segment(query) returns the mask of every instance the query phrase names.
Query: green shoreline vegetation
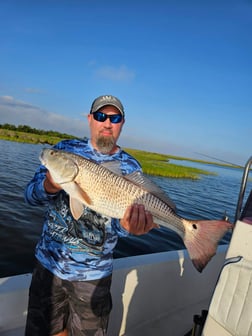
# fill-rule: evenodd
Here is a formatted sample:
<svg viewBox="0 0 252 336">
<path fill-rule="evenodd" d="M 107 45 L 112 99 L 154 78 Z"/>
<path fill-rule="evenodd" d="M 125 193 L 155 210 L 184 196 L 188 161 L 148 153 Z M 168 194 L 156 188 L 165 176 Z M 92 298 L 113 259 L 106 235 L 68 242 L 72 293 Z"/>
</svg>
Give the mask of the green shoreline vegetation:
<svg viewBox="0 0 252 336">
<path fill-rule="evenodd" d="M 179 157 L 170 155 L 155 153 L 134 149 L 124 148 L 127 152 L 135 157 L 141 164 L 145 174 L 165 177 L 191 179 L 200 179 L 201 174 L 211 175 L 215 175 L 215 173 L 196 168 L 173 164 L 168 162 L 170 159 L 191 161 L 195 162 L 211 164 L 216 164 L 215 162 L 211 162 Z M 54 131 L 47 131 L 36 129 L 26 125 L 22 125 L 16 126 L 8 124 L 0 125 L 0 139 L 3 140 L 36 144 L 46 144 L 53 145 L 64 139 L 76 139 L 78 137 L 67 134 Z M 231 165 L 223 164 L 217 164 L 221 166 L 228 166 L 232 167 Z"/>
</svg>

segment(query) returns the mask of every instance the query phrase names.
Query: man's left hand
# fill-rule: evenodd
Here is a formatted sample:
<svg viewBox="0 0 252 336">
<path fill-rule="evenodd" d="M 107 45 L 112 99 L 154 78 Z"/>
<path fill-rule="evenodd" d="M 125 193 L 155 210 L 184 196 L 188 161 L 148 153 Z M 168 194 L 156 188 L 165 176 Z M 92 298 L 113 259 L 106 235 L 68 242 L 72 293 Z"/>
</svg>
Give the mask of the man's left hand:
<svg viewBox="0 0 252 336">
<path fill-rule="evenodd" d="M 130 233 L 136 235 L 141 235 L 146 233 L 150 231 L 151 229 L 159 227 L 159 226 L 154 223 L 153 222 L 153 217 L 151 213 L 149 211 L 145 210 L 144 205 L 140 204 L 132 204 L 134 205 L 128 207 L 125 212 L 124 216 L 120 221 L 122 226 Z"/>
</svg>

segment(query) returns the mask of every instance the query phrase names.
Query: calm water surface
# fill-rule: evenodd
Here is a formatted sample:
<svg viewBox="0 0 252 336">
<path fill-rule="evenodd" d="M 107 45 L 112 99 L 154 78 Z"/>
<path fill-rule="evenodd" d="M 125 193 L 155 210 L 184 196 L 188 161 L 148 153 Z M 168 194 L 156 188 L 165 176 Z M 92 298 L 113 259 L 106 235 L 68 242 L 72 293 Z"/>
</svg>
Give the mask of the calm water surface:
<svg viewBox="0 0 252 336">
<path fill-rule="evenodd" d="M 24 202 L 23 192 L 28 181 L 33 177 L 35 170 L 39 164 L 38 156 L 43 146 L 12 142 L 0 140 L 0 266 L 0 276 L 31 272 L 34 259 L 34 247 L 41 233 L 44 207 L 32 207 Z M 216 166 L 177 161 L 184 165 L 189 164 L 217 173 L 217 176 L 203 176 L 197 181 L 156 177 L 150 178 L 164 189 L 177 206 L 178 213 L 183 217 L 195 219 L 220 219 L 226 212 L 232 222 L 234 218 L 243 170 L 224 168 Z M 115 252 L 115 258 L 141 254 L 152 253 L 179 249 L 184 247 L 179 237 L 168 229 L 162 228 L 153 230 L 149 234 L 139 237 L 123 238 L 119 242 Z M 224 243 L 228 241 L 230 235 L 226 235 L 222 242 Z M 245 197 L 252 186 L 250 180 Z"/>
</svg>

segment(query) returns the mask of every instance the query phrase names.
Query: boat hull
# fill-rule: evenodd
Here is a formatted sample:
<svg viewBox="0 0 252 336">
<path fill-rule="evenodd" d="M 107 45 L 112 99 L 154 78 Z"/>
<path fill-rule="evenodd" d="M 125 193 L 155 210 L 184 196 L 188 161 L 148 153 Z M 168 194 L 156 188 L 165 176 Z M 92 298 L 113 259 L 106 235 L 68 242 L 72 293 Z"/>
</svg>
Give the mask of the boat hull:
<svg viewBox="0 0 252 336">
<path fill-rule="evenodd" d="M 140 336 L 166 335 L 180 336 L 185 334 L 193 327 L 193 316 L 200 313 L 203 308 L 207 310 L 227 251 L 227 245 L 218 246 L 217 253 L 202 273 L 197 272 L 193 266 L 186 250 L 157 253 L 139 256 L 129 257 L 114 260 L 114 269 L 112 283 L 113 308 L 111 314 L 108 331 L 108 336 Z M 28 292 L 32 274 L 25 274 L 0 279 L 0 336 L 19 336 L 23 334 L 27 312 Z"/>
</svg>

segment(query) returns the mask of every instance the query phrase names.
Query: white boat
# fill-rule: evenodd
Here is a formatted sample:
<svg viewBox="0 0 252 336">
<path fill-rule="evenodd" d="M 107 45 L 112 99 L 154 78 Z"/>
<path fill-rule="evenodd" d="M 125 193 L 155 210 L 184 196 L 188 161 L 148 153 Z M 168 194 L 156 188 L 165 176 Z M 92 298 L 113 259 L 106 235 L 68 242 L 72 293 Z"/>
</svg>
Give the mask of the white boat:
<svg viewBox="0 0 252 336">
<path fill-rule="evenodd" d="M 158 253 L 115 259 L 112 286 L 113 308 L 111 314 L 108 331 L 108 336 L 197 336 L 252 336 L 252 224 L 252 192 L 243 208 L 243 199 L 250 167 L 252 162 L 252 157 L 247 163 L 245 167 L 236 209 L 235 226 L 229 245 L 219 245 L 217 252 L 202 273 L 195 270 L 186 250 Z M 26 318 L 29 286 L 32 274 L 24 274 L 0 279 L 0 336 L 23 336 Z M 225 266 L 225 260 L 237 261 Z M 207 311 L 209 311 L 204 324 Z"/>
</svg>

